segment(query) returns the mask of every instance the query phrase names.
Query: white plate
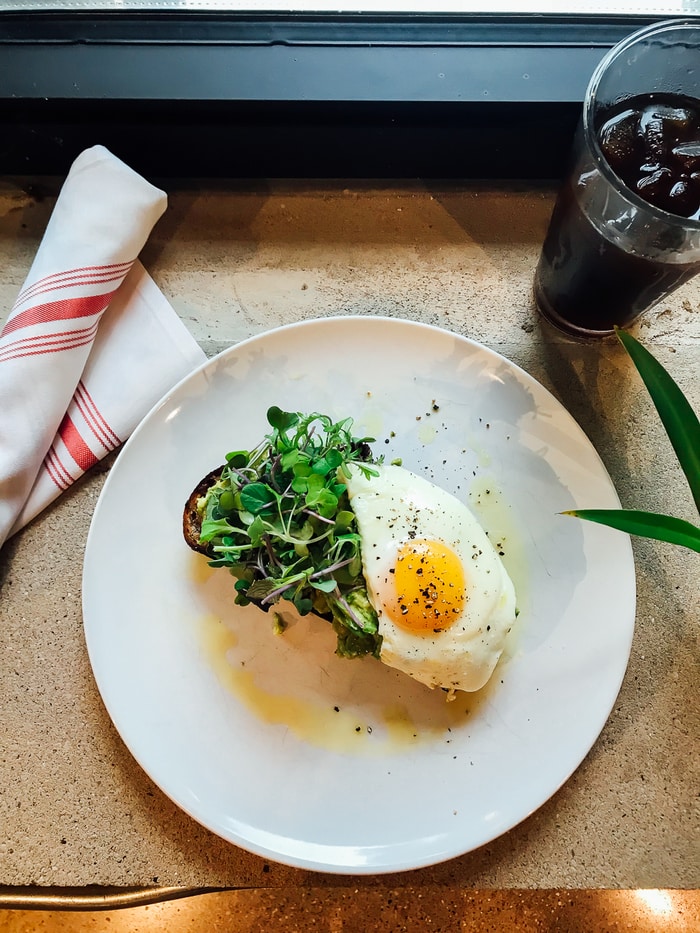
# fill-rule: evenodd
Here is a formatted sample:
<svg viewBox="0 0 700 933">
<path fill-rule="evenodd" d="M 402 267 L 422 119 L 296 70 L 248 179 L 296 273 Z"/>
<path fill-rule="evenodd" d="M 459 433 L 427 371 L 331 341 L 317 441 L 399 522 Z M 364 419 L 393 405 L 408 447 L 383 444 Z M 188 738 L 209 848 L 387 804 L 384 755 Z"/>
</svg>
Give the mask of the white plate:
<svg viewBox="0 0 700 933">
<path fill-rule="evenodd" d="M 134 758 L 170 798 L 202 825 L 243 848 L 286 864 L 328 872 L 369 873 L 396 871 L 432 864 L 472 850 L 515 826 L 546 801 L 574 771 L 594 743 L 612 708 L 628 662 L 635 612 L 634 566 L 628 536 L 557 514 L 573 506 L 620 507 L 612 483 L 590 442 L 558 401 L 530 376 L 498 354 L 455 334 L 425 325 L 384 318 L 340 317 L 283 327 L 230 348 L 185 379 L 148 415 L 125 446 L 109 475 L 95 512 L 85 554 L 83 594 L 85 629 L 92 667 L 107 709 Z M 264 415 L 269 406 L 354 417 L 357 433 L 376 436 L 376 449 L 469 501 L 493 537 L 498 537 L 518 592 L 521 613 L 504 657 L 489 685 L 477 695 L 462 694 L 452 703 L 370 658 L 350 662 L 335 657 L 331 627 L 317 620 L 292 620 L 284 636 L 272 632 L 272 616 L 233 606 L 233 579 L 188 550 L 181 536 L 182 506 L 199 479 L 221 462 L 226 451 L 254 445 L 269 429 Z"/>
</svg>

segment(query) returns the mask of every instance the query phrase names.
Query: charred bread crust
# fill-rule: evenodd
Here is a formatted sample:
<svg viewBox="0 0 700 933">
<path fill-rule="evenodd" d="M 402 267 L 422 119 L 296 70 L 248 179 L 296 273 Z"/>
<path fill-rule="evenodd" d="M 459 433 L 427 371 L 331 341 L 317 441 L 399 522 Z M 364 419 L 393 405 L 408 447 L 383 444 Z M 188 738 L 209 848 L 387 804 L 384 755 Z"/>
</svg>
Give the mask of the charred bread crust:
<svg viewBox="0 0 700 933">
<path fill-rule="evenodd" d="M 211 558 L 208 545 L 199 543 L 201 528 L 201 517 L 197 507 L 198 502 L 221 477 L 224 467 L 222 466 L 208 473 L 196 486 L 188 498 L 183 511 L 183 535 L 187 545 L 192 549 Z M 270 607 L 256 600 L 251 600 L 252 603 L 267 612 Z"/>
<path fill-rule="evenodd" d="M 188 498 L 183 511 L 183 534 L 186 542 L 190 548 L 203 554 L 208 554 L 207 544 L 200 544 L 201 520 L 197 507 L 198 501 L 207 494 L 208 489 L 220 479 L 223 469 L 223 465 L 207 474 L 197 485 Z"/>
</svg>

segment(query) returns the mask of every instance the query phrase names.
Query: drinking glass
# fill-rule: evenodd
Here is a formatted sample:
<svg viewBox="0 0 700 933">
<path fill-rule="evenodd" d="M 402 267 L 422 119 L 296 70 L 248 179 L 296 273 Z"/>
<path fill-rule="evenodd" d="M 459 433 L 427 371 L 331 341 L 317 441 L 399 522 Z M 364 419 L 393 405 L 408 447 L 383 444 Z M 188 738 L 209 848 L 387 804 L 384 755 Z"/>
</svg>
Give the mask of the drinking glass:
<svg viewBox="0 0 700 933">
<path fill-rule="evenodd" d="M 579 337 L 601 337 L 630 324 L 634 319 L 700 271 L 700 23 L 700 19 L 657 23 L 637 31 L 610 50 L 600 62 L 588 85 L 574 142 L 570 170 L 558 194 L 535 275 L 534 296 L 541 315 L 563 331 Z M 677 213 L 671 190 L 696 199 L 688 217 Z M 633 183 L 620 175 L 634 168 Z M 687 201 L 678 205 L 688 211 Z"/>
</svg>

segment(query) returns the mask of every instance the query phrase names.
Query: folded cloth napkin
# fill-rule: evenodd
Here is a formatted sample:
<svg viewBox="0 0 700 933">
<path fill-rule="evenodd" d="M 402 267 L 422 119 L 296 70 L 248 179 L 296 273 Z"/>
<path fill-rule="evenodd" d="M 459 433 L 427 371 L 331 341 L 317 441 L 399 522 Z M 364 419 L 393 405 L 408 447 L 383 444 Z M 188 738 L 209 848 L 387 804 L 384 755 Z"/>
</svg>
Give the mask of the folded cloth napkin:
<svg viewBox="0 0 700 933">
<path fill-rule="evenodd" d="M 38 514 L 87 470 L 126 440 L 145 415 L 174 384 L 207 358 L 141 263 L 137 260 L 103 315 L 93 346 L 71 401 L 42 464 L 32 489 L 10 533 L 16 532 Z"/>
<path fill-rule="evenodd" d="M 203 360 L 204 355 L 136 258 L 166 205 L 166 194 L 153 186 L 100 145 L 84 151 L 71 167 L 24 285 L 0 335 L 0 543 L 39 512 L 96 461 L 124 440 L 144 414 L 175 382 Z"/>
</svg>

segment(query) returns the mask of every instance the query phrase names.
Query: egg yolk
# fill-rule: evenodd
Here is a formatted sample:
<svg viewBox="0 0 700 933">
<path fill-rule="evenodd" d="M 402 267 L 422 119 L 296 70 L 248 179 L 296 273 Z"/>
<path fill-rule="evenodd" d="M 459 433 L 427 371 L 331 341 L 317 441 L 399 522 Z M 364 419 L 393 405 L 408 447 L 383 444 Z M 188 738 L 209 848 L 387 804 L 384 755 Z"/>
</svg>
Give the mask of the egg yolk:
<svg viewBox="0 0 700 933">
<path fill-rule="evenodd" d="M 426 634 L 437 633 L 450 627 L 462 612 L 466 599 L 466 586 L 463 566 L 457 554 L 443 542 L 427 539 L 415 539 L 400 546 L 393 571 L 394 580 L 394 600 L 384 608 L 390 618 L 400 627 L 413 633 Z"/>
</svg>

